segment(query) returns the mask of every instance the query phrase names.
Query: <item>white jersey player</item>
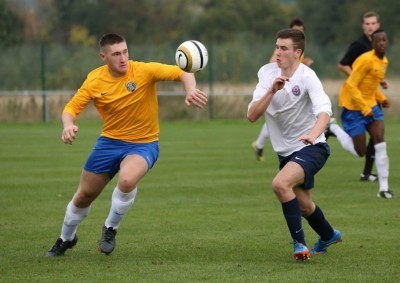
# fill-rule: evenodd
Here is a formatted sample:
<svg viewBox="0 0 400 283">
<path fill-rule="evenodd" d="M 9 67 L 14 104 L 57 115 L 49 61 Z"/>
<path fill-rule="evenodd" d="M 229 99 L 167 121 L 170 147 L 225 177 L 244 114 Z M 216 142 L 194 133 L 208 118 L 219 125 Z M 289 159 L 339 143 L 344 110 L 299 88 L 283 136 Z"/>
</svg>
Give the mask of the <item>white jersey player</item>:
<svg viewBox="0 0 400 283">
<path fill-rule="evenodd" d="M 330 149 L 325 139 L 324 133 L 332 114 L 331 103 L 322 86 L 315 72 L 300 62 L 305 46 L 305 37 L 303 32 L 295 29 L 287 29 L 277 32 L 276 51 L 276 63 L 268 64 L 262 67 L 258 73 L 259 80 L 248 108 L 247 120 L 254 122 L 264 115 L 274 150 L 278 154 L 280 170 L 272 182 L 272 187 L 282 206 L 283 213 L 293 240 L 294 248 L 293 257 L 297 260 L 308 260 L 311 254 L 325 253 L 329 245 L 341 241 L 341 233 L 333 228 L 326 219 L 322 211 L 312 200 L 312 189 L 314 185 L 314 177 L 324 165 L 330 154 Z M 310 252 L 307 246 L 302 225 L 302 216 L 306 219 L 313 230 L 320 236 Z"/>
</svg>

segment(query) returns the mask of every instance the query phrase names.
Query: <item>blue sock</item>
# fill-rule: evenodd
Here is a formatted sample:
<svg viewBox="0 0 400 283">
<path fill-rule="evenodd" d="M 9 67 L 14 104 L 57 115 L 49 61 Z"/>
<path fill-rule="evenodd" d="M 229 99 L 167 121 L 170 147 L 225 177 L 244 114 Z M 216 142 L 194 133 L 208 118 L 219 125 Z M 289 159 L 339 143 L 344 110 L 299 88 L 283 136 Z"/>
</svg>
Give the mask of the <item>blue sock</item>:
<svg viewBox="0 0 400 283">
<path fill-rule="evenodd" d="M 282 207 L 284 216 L 286 220 L 290 233 L 294 241 L 296 241 L 305 245 L 306 245 L 305 241 L 304 232 L 302 226 L 301 212 L 297 198 L 294 198 L 294 199 L 285 203 L 282 203 Z"/>
<path fill-rule="evenodd" d="M 333 236 L 334 232 L 332 227 L 325 218 L 323 213 L 321 209 L 317 206 L 316 205 L 315 211 L 310 215 L 306 217 L 305 217 L 309 224 L 312 228 L 321 238 L 321 240 L 326 241 L 330 240 Z"/>
</svg>

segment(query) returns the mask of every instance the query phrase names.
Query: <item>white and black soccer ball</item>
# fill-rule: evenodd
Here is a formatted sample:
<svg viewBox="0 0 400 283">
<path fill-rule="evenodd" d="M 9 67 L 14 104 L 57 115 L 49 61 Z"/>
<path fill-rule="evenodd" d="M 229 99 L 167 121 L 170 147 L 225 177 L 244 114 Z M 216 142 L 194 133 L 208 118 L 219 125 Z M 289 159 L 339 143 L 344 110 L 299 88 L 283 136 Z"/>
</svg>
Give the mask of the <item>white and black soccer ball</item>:
<svg viewBox="0 0 400 283">
<path fill-rule="evenodd" d="M 184 42 L 180 44 L 176 51 L 175 57 L 176 63 L 181 69 L 187 72 L 194 73 L 204 69 L 208 62 L 208 52 L 205 46 L 201 42 L 194 40 L 190 40 Z"/>
</svg>

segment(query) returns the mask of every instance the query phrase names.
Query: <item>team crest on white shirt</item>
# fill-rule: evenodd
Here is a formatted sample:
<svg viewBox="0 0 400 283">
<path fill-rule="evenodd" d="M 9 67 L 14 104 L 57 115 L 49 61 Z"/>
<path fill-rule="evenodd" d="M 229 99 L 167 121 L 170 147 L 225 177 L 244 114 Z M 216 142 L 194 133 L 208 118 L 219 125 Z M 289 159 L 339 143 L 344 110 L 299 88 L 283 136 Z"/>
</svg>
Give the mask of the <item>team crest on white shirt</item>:
<svg viewBox="0 0 400 283">
<path fill-rule="evenodd" d="M 136 84 L 135 83 L 130 81 L 130 83 L 129 81 L 126 85 L 127 90 L 130 92 L 134 92 L 136 88 Z"/>
<path fill-rule="evenodd" d="M 299 96 L 301 94 L 300 87 L 298 85 L 294 85 L 296 86 L 293 86 L 292 90 L 292 94 L 295 96 Z"/>
</svg>

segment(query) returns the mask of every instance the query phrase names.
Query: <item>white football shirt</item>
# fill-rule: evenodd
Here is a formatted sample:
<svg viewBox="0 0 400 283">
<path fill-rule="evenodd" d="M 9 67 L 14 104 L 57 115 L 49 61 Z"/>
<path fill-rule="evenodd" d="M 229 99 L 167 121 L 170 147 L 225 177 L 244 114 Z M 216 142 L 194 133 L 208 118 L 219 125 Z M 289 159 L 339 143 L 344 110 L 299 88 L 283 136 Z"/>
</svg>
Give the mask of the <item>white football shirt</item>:
<svg viewBox="0 0 400 283">
<path fill-rule="evenodd" d="M 298 139 L 303 135 L 309 133 L 314 126 L 318 115 L 324 112 L 332 117 L 332 107 L 330 99 L 324 90 L 321 82 L 313 70 L 301 63 L 296 71 L 283 88 L 275 93 L 265 113 L 265 117 L 268 128 L 270 132 L 270 139 L 275 152 L 282 156 L 287 156 L 301 149 L 306 145 Z M 261 99 L 271 87 L 275 79 L 281 75 L 281 70 L 276 63 L 270 63 L 261 67 L 258 73 L 258 83 L 253 93 L 253 98 L 248 107 L 250 108 L 253 103 Z M 317 139 L 315 143 L 327 141 L 323 133 Z"/>
</svg>

